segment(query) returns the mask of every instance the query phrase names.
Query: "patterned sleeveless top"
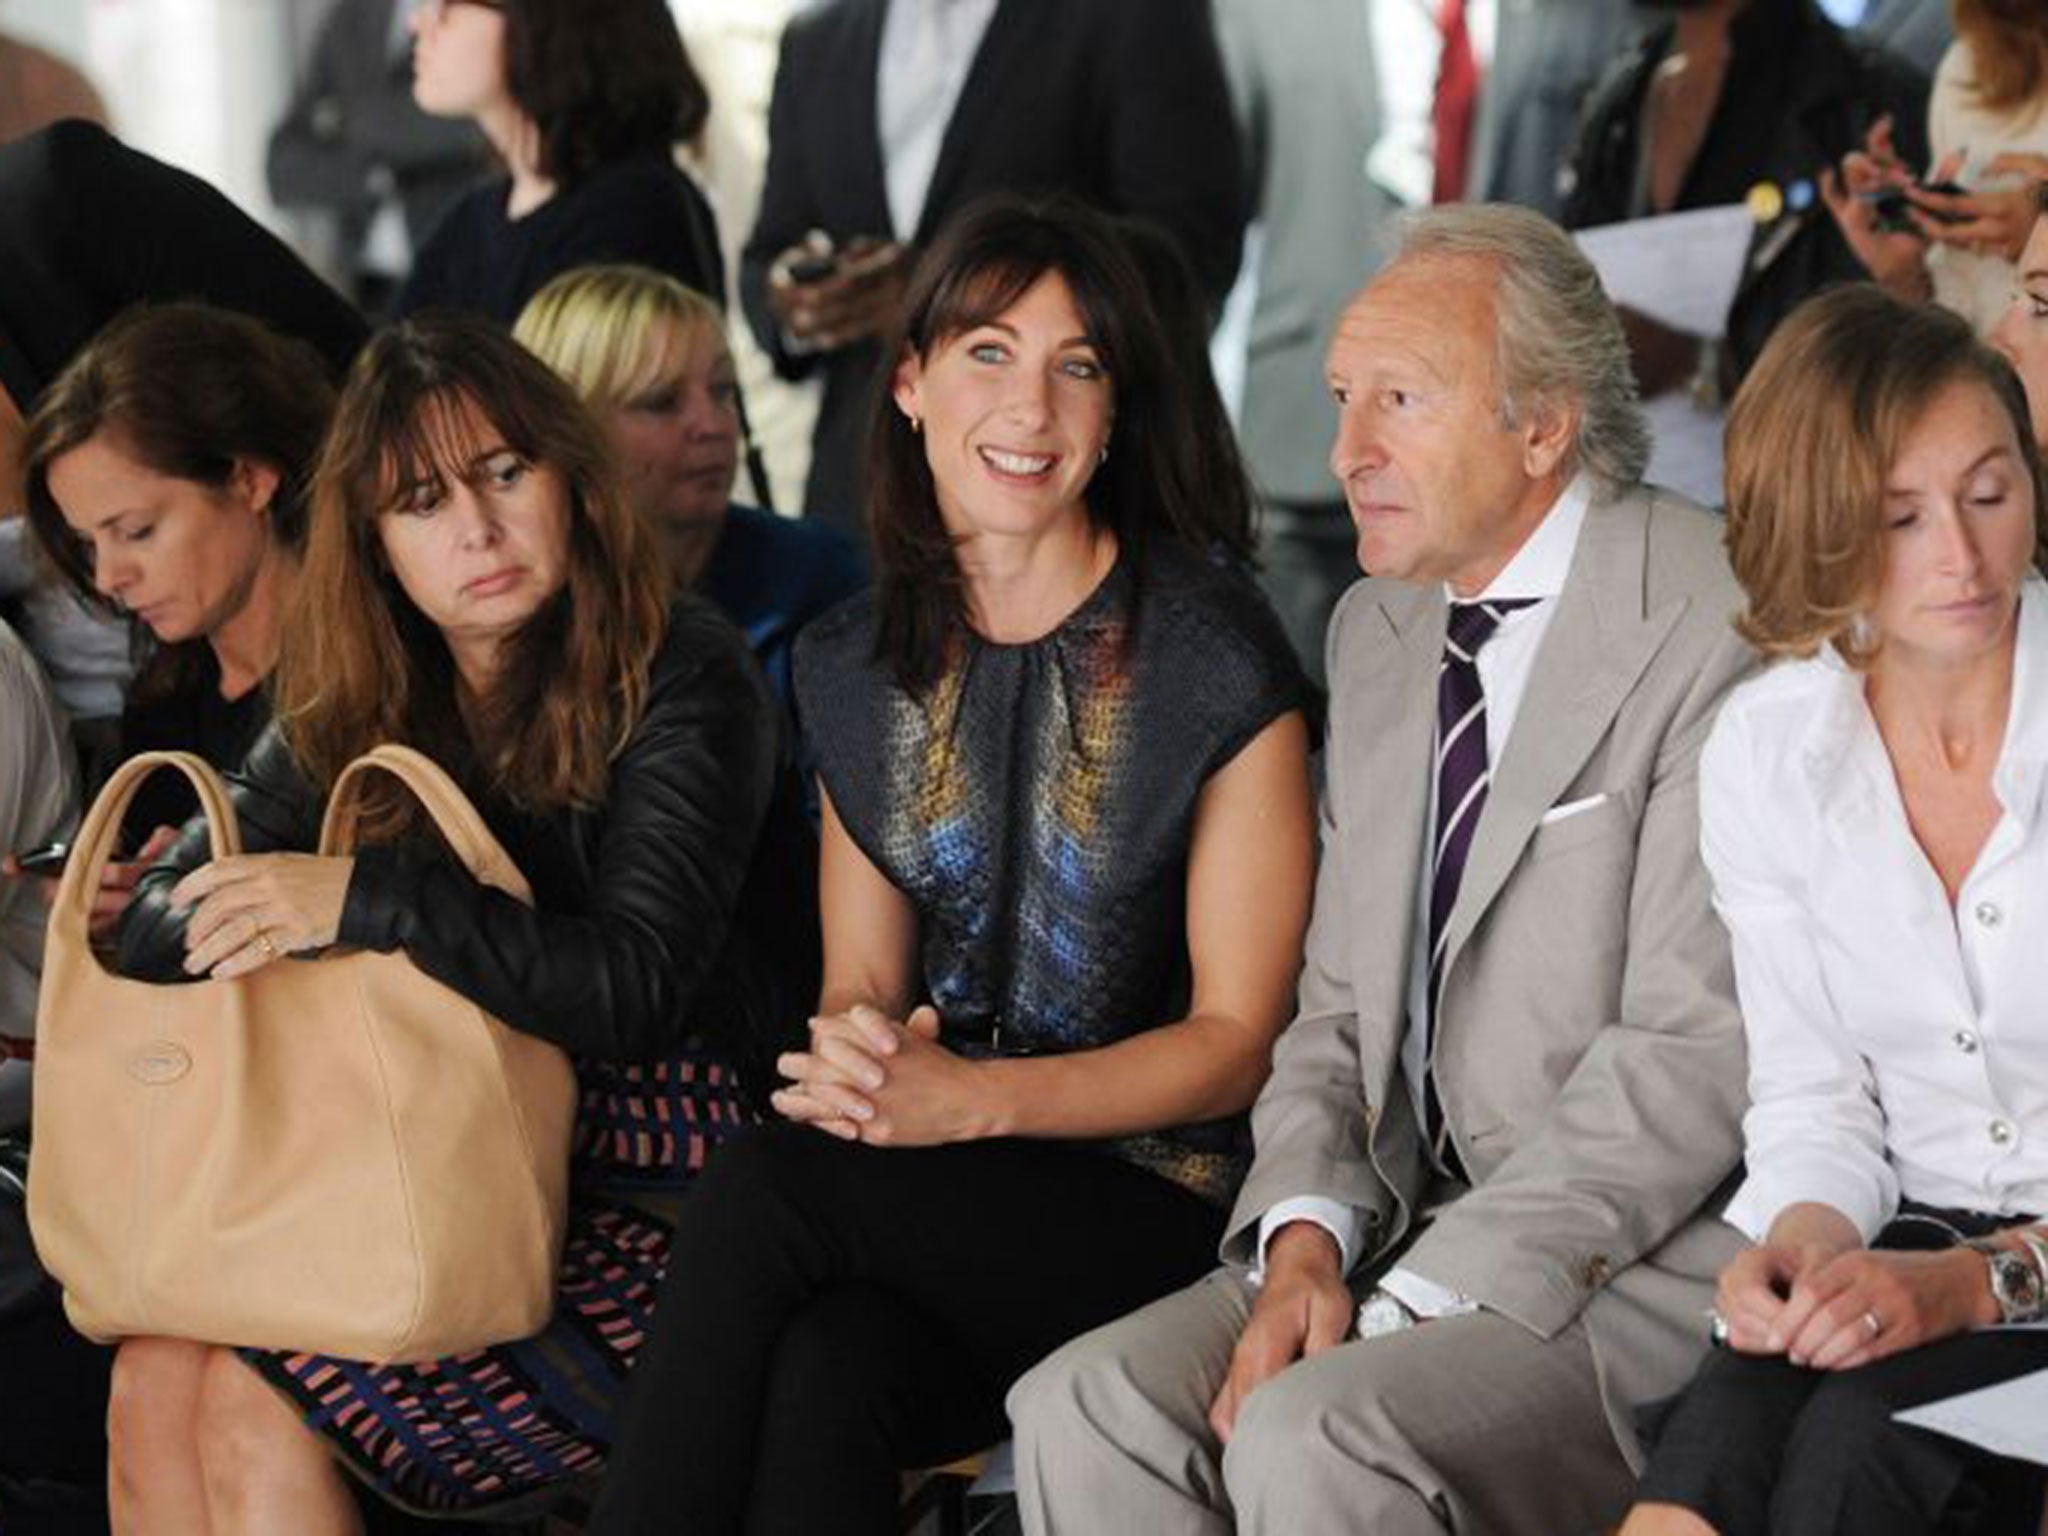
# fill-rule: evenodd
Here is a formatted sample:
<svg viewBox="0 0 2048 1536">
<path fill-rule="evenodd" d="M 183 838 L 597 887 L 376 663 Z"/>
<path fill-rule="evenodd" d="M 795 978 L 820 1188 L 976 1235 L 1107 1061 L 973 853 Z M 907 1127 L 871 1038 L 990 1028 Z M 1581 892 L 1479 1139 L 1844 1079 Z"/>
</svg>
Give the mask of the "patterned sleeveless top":
<svg viewBox="0 0 2048 1536">
<path fill-rule="evenodd" d="M 965 1054 L 1035 1055 L 1101 1046 L 1184 1016 L 1191 993 L 1185 922 L 1187 858 L 1197 799 L 1208 777 L 1276 717 L 1308 705 L 1311 690 L 1272 612 L 1247 577 L 1177 548 L 1157 548 L 1137 571 L 1127 554 L 1059 627 L 1031 643 L 1001 644 L 970 635 L 954 665 L 922 696 L 907 694 L 873 658 L 873 595 L 860 594 L 814 623 L 798 642 L 796 675 L 801 722 L 840 820 L 871 862 L 909 897 L 920 919 L 922 977 L 949 1046 Z M 1242 1117 L 1117 1141 L 1109 1148 L 1222 1204 L 1231 1198 L 1249 1152 Z"/>
</svg>

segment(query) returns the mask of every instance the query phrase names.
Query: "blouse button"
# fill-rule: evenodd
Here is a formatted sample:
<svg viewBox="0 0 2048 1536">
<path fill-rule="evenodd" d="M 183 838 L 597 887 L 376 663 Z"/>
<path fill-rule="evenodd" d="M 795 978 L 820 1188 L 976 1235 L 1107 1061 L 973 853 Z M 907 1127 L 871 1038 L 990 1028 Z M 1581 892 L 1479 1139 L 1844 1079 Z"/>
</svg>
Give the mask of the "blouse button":
<svg viewBox="0 0 2048 1536">
<path fill-rule="evenodd" d="M 1952 1043 L 1961 1052 L 1967 1055 L 1977 1053 L 1979 1042 L 1975 1032 L 1967 1028 L 1959 1028 L 1953 1034 Z"/>
<path fill-rule="evenodd" d="M 2002 911 L 1994 902 L 1984 901 L 1976 905 L 1973 914 L 1978 924 L 1987 929 L 1997 927 L 2002 919 Z"/>
<path fill-rule="evenodd" d="M 2000 1146 L 2008 1145 L 2014 1139 L 2015 1131 L 2011 1123 L 2003 1119 L 1995 1119 L 1988 1125 L 1988 1135 L 1993 1144 Z"/>
</svg>

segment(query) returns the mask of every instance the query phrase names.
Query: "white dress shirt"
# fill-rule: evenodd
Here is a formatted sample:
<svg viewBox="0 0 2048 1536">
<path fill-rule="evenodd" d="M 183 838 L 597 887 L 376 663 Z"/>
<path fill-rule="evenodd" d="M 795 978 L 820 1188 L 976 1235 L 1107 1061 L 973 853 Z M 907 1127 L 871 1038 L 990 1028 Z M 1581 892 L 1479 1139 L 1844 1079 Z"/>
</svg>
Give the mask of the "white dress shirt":
<svg viewBox="0 0 2048 1536">
<path fill-rule="evenodd" d="M 998 0 L 889 0 L 880 39 L 877 85 L 877 129 L 883 160 L 887 198 L 896 239 L 906 242 L 915 236 L 951 117 Z"/>
<path fill-rule="evenodd" d="M 1702 851 L 1731 940 L 1749 1050 L 1751 1107 L 1744 1121 L 1748 1175 L 1725 1218 L 1759 1241 L 1787 1205 L 1814 1201 L 1841 1211 L 1868 1242 L 1895 1213 L 1901 1198 L 2010 1216 L 2048 1212 L 2048 827 L 2042 824 L 2048 774 L 2048 584 L 2031 577 L 2022 590 L 2011 708 L 1991 784 L 2002 812 L 1952 906 L 1909 826 L 1890 760 L 1864 698 L 1863 680 L 1828 649 L 1812 660 L 1783 663 L 1731 693 L 1700 759 Z"/>
<path fill-rule="evenodd" d="M 1368 0 L 1380 133 L 1364 161 L 1367 176 L 1399 201 L 1410 206 L 1426 206 L 1433 201 L 1435 170 L 1434 103 L 1444 41 L 1438 25 L 1439 0 Z M 1491 65 L 1497 25 L 1497 0 L 1466 0 L 1465 16 L 1468 40 L 1483 83 Z"/>
<path fill-rule="evenodd" d="M 1475 600 L 1533 599 L 1529 606 L 1507 614 L 1475 658 L 1485 701 L 1488 763 L 1498 763 L 1510 745 L 1511 733 L 1545 634 L 1568 575 L 1590 501 L 1591 484 L 1583 473 L 1570 483 L 1506 566 Z M 1429 964 L 1429 912 L 1434 873 L 1433 860 L 1420 860 L 1408 989 L 1408 1019 L 1399 1055 L 1420 1126 L 1428 1060 L 1425 1030 Z M 1300 1196 L 1278 1202 L 1261 1217 L 1260 1257 L 1274 1232 L 1290 1221 L 1308 1220 L 1326 1229 L 1338 1241 L 1347 1275 L 1360 1257 L 1365 1235 L 1362 1211 L 1322 1196 Z M 1383 1277 L 1380 1284 L 1420 1315 L 1435 1316 L 1471 1308 L 1471 1302 L 1411 1271 L 1397 1268 Z M 1436 784 L 1432 773 L 1422 834 L 1427 844 L 1436 816 Z M 1447 601 L 1460 600 L 1446 588 Z"/>
</svg>

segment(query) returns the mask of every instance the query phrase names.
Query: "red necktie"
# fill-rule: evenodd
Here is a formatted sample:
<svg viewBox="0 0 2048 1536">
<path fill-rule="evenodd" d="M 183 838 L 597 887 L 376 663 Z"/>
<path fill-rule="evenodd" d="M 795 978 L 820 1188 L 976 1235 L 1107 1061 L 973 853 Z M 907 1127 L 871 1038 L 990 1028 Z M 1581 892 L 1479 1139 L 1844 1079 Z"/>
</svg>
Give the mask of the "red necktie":
<svg viewBox="0 0 2048 1536">
<path fill-rule="evenodd" d="M 1479 70 L 1472 50 L 1465 17 L 1465 0 L 1441 0 L 1438 19 L 1443 45 L 1432 115 L 1435 145 L 1434 203 L 1457 202 L 1464 194 L 1471 133 L 1480 84 Z"/>
</svg>

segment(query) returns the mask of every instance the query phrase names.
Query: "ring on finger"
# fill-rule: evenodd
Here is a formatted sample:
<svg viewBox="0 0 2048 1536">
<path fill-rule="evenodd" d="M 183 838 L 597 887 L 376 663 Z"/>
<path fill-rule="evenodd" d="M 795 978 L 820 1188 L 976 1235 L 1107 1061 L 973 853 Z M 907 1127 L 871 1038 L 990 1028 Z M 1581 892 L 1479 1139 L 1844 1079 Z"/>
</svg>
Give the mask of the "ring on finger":
<svg viewBox="0 0 2048 1536">
<path fill-rule="evenodd" d="M 1722 1348 L 1728 1345 L 1730 1331 L 1727 1319 L 1716 1310 L 1709 1312 L 1709 1338 L 1711 1346 L 1715 1348 Z"/>
<path fill-rule="evenodd" d="M 1862 1322 L 1869 1332 L 1873 1341 L 1883 1334 L 1883 1322 L 1874 1310 L 1867 1310 L 1862 1316 Z"/>
<path fill-rule="evenodd" d="M 271 937 L 268 930 L 258 927 L 253 942 L 266 960 L 273 960 L 278 957 L 279 949 Z"/>
</svg>

